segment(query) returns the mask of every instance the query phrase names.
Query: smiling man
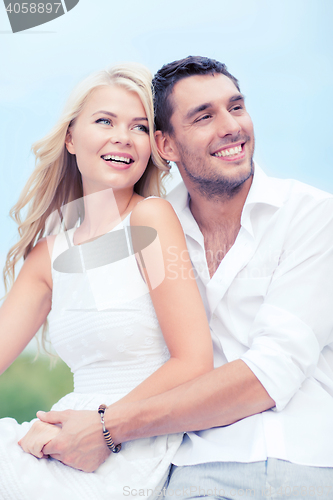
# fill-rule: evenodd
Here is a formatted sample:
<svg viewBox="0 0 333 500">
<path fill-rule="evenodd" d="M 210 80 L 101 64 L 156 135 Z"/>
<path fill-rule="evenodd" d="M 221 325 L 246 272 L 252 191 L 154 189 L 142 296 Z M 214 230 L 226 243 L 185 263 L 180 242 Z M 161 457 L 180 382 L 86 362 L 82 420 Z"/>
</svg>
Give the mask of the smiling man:
<svg viewBox="0 0 333 500">
<path fill-rule="evenodd" d="M 174 461 L 167 497 L 196 498 L 320 498 L 333 496 L 333 316 L 331 311 L 333 294 L 333 196 L 296 181 L 269 178 L 253 161 L 254 143 L 253 126 L 237 81 L 222 63 L 203 57 L 189 57 L 164 66 L 154 77 L 157 145 L 163 158 L 176 162 L 184 182 L 168 196 L 183 225 L 194 270 L 210 324 L 214 348 L 215 370 L 163 394 L 135 403 L 117 403 L 105 411 L 105 424 L 115 443 L 138 438 L 183 431 L 187 433 Z M 90 471 L 105 459 L 106 449 L 97 417 L 66 412 L 59 416 L 52 413 L 40 416 L 46 421 L 63 424 L 63 441 L 56 444 L 60 460 L 79 469 L 84 454 L 90 453 Z"/>
<path fill-rule="evenodd" d="M 173 150 L 172 157 L 177 164 L 186 185 L 190 185 L 203 196 L 208 195 L 219 196 L 234 195 L 245 181 L 249 181 L 246 185 L 248 189 L 251 183 L 250 179 L 253 174 L 253 164 L 252 159 L 254 147 L 254 138 L 252 121 L 245 108 L 244 101 L 244 96 L 240 93 L 231 79 L 223 74 L 194 75 L 190 78 L 181 80 L 175 84 L 172 94 L 169 98 L 173 109 L 172 117 L 167 135 L 167 130 L 157 132 L 156 136 L 163 156 L 170 156 L 169 145 Z"/>
<path fill-rule="evenodd" d="M 168 431 L 186 429 L 180 422 L 188 422 L 187 430 L 217 428 L 187 434 L 177 456 L 168 491 L 170 499 L 177 488 L 189 488 L 183 498 L 237 498 L 251 490 L 254 498 L 285 498 L 289 496 L 320 496 L 326 486 L 326 494 L 333 495 L 332 423 L 333 419 L 333 344 L 331 307 L 333 296 L 333 196 L 295 181 L 284 181 L 267 177 L 253 161 L 254 145 L 253 126 L 237 81 L 220 62 L 201 57 L 189 57 L 164 66 L 154 78 L 157 142 L 162 158 L 176 162 L 184 182 L 169 197 L 182 222 L 194 268 L 210 322 L 215 354 L 216 371 L 176 391 L 179 403 L 166 406 L 171 422 L 178 421 L 178 426 L 169 424 Z"/>
</svg>

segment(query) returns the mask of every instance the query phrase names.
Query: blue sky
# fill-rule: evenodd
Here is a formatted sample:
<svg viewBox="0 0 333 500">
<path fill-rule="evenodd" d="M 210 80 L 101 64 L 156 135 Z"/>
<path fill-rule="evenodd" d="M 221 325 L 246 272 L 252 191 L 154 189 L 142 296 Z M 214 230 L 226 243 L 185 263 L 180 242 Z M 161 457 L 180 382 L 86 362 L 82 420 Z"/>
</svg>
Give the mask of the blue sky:
<svg viewBox="0 0 333 500">
<path fill-rule="evenodd" d="M 226 63 L 230 72 L 238 78 L 254 123 L 256 135 L 256 160 L 268 173 L 280 177 L 293 177 L 333 193 L 333 172 L 331 161 L 333 64 L 332 49 L 333 2 L 329 0 L 208 0 L 204 1 L 190 0 L 120 0 L 80 0 L 77 6 L 65 15 L 46 24 L 23 32 L 12 34 L 3 3 L 0 6 L 0 56 L 1 70 L 0 93 L 0 235 L 0 266 L 4 263 L 5 254 L 16 238 L 16 226 L 8 217 L 9 209 L 15 202 L 34 164 L 34 160 L 30 150 L 32 143 L 47 133 L 56 120 L 69 92 L 76 83 L 93 71 L 101 69 L 120 61 L 136 61 L 145 64 L 154 72 L 165 63 L 192 54 L 213 57 Z"/>
</svg>

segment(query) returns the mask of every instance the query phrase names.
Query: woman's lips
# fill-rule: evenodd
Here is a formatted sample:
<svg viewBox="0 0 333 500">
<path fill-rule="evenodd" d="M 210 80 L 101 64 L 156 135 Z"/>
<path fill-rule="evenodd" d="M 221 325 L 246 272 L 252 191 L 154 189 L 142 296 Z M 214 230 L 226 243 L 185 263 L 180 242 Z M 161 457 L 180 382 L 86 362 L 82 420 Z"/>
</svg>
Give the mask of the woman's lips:
<svg viewBox="0 0 333 500">
<path fill-rule="evenodd" d="M 130 155 L 124 154 L 118 153 L 120 154 L 110 154 L 102 155 L 101 158 L 105 161 L 109 163 L 111 163 L 113 168 L 121 169 L 121 170 L 129 168 L 130 166 L 134 161 L 134 160 Z"/>
</svg>

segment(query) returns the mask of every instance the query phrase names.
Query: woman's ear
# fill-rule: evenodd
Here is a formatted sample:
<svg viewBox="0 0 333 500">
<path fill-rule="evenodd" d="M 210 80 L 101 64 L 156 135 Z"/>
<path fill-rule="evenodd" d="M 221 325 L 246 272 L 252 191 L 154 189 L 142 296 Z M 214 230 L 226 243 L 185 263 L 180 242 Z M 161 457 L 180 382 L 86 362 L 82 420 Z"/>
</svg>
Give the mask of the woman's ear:
<svg viewBox="0 0 333 500">
<path fill-rule="evenodd" d="M 70 128 L 67 131 L 65 140 L 65 144 L 67 149 L 69 153 L 74 154 L 75 154 L 75 150 L 72 136 Z"/>
<path fill-rule="evenodd" d="M 160 131 L 156 131 L 154 135 L 158 151 L 161 157 L 166 160 L 175 162 L 179 161 L 179 157 L 176 145 L 173 139 L 169 135 L 164 133 Z"/>
</svg>

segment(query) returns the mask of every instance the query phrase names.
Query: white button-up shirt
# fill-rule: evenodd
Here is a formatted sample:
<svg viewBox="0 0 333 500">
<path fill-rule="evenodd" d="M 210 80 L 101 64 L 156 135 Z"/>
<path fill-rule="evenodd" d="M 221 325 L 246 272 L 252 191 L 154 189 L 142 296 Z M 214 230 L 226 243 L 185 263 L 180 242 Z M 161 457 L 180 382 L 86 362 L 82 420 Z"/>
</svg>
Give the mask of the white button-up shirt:
<svg viewBox="0 0 333 500">
<path fill-rule="evenodd" d="M 229 426 L 188 433 L 174 460 L 177 466 L 216 461 L 254 462 L 273 457 L 311 466 L 333 466 L 333 196 L 294 180 L 283 180 L 267 177 L 256 164 L 254 178 L 241 216 L 241 228 L 234 244 L 221 262 L 215 274 L 210 278 L 205 255 L 204 238 L 189 208 L 187 190 L 183 184 L 176 187 L 168 197 L 181 220 L 194 269 L 210 325 L 214 348 L 215 368 L 236 359 L 242 359 L 253 372 L 276 403 L 276 408 L 246 418 Z"/>
</svg>

